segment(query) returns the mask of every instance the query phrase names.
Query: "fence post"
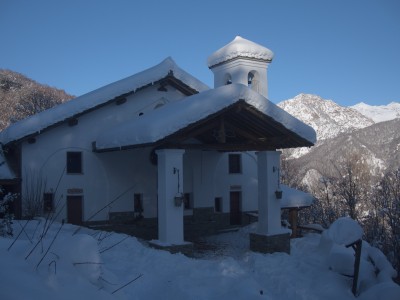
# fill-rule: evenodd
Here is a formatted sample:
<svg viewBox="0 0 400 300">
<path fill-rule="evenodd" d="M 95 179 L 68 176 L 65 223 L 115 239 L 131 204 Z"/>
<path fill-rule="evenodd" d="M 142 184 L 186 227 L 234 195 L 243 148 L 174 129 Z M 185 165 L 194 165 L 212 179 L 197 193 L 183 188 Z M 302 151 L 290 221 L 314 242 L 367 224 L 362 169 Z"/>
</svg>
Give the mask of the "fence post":
<svg viewBox="0 0 400 300">
<path fill-rule="evenodd" d="M 350 244 L 346 245 L 346 248 L 352 247 L 355 252 L 355 257 L 354 268 L 353 279 L 352 292 L 355 297 L 357 293 L 358 282 L 360 263 L 361 254 L 362 244 L 362 240 L 360 239 L 356 241 Z"/>
</svg>

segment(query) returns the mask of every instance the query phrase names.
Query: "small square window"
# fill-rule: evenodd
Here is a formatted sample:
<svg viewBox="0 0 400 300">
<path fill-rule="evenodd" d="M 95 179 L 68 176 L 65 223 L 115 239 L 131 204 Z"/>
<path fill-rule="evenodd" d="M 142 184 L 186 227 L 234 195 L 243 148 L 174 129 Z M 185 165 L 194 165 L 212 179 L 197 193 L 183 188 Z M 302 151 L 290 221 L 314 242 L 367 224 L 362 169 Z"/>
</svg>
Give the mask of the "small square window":
<svg viewBox="0 0 400 300">
<path fill-rule="evenodd" d="M 216 197 L 215 200 L 215 212 L 221 213 L 222 211 L 222 198 L 220 197 Z"/>
<path fill-rule="evenodd" d="M 241 159 L 241 155 L 239 154 L 229 154 L 229 172 L 230 174 L 241 173 L 242 171 Z"/>
<path fill-rule="evenodd" d="M 143 199 L 142 194 L 135 193 L 134 196 L 134 212 L 138 213 L 142 213 L 143 211 Z"/>
<path fill-rule="evenodd" d="M 67 152 L 67 173 L 70 174 L 82 174 L 82 152 Z"/>
<path fill-rule="evenodd" d="M 53 200 L 54 198 L 54 194 L 49 192 L 50 193 L 44 193 L 43 196 L 43 208 L 44 212 L 52 212 L 54 208 L 54 204 Z"/>
<path fill-rule="evenodd" d="M 191 194 L 189 193 L 184 193 L 184 209 L 192 209 L 193 207 L 191 199 Z"/>
</svg>

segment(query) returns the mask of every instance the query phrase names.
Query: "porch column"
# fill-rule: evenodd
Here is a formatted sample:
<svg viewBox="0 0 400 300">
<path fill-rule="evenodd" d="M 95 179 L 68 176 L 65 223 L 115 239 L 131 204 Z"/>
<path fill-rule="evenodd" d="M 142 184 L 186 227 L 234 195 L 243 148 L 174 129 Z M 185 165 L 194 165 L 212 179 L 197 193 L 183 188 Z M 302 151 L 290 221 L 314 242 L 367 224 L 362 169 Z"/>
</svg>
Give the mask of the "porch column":
<svg viewBox="0 0 400 300">
<path fill-rule="evenodd" d="M 278 186 L 280 163 L 280 156 L 281 152 L 277 151 L 264 151 L 257 153 L 258 165 L 258 213 L 259 217 L 258 224 L 257 233 L 266 235 L 279 233 L 281 230 L 281 213 L 280 200 L 276 199 L 275 191 L 278 190 Z"/>
<path fill-rule="evenodd" d="M 177 194 L 183 192 L 183 158 L 184 150 L 172 149 L 164 149 L 155 151 L 158 157 L 158 240 L 163 244 L 168 245 L 177 245 L 184 244 L 183 210 L 183 204 L 176 206 L 174 199 Z"/>
<path fill-rule="evenodd" d="M 290 247 L 289 232 L 281 227 L 281 200 L 277 198 L 275 193 L 278 189 L 278 185 L 280 165 L 280 156 L 281 152 L 277 151 L 263 151 L 257 153 L 258 167 L 258 223 L 257 232 L 250 234 L 250 250 L 264 253 L 283 252 L 290 253 Z"/>
<path fill-rule="evenodd" d="M 298 209 L 296 208 L 290 208 L 289 211 L 289 222 L 291 226 L 292 230 L 292 233 L 291 238 L 295 238 L 298 237 L 297 232 L 297 225 L 298 213 Z"/>
</svg>

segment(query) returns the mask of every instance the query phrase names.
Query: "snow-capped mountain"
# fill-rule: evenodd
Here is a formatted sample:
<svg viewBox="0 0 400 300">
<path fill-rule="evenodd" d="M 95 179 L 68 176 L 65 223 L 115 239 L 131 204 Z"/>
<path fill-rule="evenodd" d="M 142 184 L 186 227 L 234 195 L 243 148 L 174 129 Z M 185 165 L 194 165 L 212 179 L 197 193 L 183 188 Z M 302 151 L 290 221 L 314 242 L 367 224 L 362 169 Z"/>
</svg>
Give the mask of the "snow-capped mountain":
<svg viewBox="0 0 400 300">
<path fill-rule="evenodd" d="M 400 103 L 398 102 L 391 102 L 389 105 L 372 106 L 362 102 L 350 107 L 356 110 L 365 116 L 371 119 L 375 122 L 378 123 L 380 122 L 392 120 L 396 118 L 400 118 Z"/>
<path fill-rule="evenodd" d="M 300 94 L 293 98 L 279 103 L 278 106 L 312 127 L 317 133 L 317 140 L 323 140 L 334 137 L 341 133 L 346 133 L 369 126 L 375 123 L 373 120 L 365 116 L 356 110 L 351 108 L 341 106 L 331 100 L 324 99 L 319 96 L 310 94 Z"/>
<path fill-rule="evenodd" d="M 370 166 L 372 175 L 380 174 L 389 168 L 399 168 L 400 131 L 398 129 L 400 125 L 400 103 L 392 103 L 386 106 L 371 106 L 364 104 L 355 105 L 358 109 L 362 109 L 363 114 L 354 108 L 341 106 L 330 100 L 326 100 L 316 95 L 301 94 L 291 99 L 282 102 L 277 105 L 314 128 L 317 133 L 317 142 L 315 146 L 310 148 L 287 149 L 282 152 L 288 158 L 297 159 L 301 170 L 306 172 L 310 170 L 317 170 L 322 168 L 329 162 L 334 163 L 349 152 L 356 152 L 363 156 Z M 390 120 L 385 122 L 385 118 Z"/>
</svg>

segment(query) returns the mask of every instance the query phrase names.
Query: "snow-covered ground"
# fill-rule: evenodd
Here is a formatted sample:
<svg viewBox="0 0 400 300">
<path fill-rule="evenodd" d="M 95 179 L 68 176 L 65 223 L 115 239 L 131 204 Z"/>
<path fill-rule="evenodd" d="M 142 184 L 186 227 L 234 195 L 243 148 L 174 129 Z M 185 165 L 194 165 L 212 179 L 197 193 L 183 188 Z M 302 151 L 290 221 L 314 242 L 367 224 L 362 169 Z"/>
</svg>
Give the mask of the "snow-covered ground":
<svg viewBox="0 0 400 300">
<path fill-rule="evenodd" d="M 291 253 L 260 254 L 249 251 L 249 231 L 254 230 L 254 224 L 240 230 L 207 238 L 202 241 L 206 246 L 204 251 L 196 253 L 196 258 L 189 258 L 181 254 L 171 254 L 165 251 L 149 248 L 145 243 L 127 235 L 90 230 L 82 227 L 76 234 L 77 227 L 69 224 L 54 223 L 40 243 L 40 236 L 46 223 L 44 219 L 30 221 L 21 232 L 27 221 L 14 221 L 14 238 L 0 238 L 0 299 L 175 299 L 336 299 L 356 299 L 351 292 L 352 279 L 330 269 L 344 267 L 352 267 L 353 250 L 333 242 L 356 238 L 359 234 L 358 229 L 342 222 L 322 236 L 318 234 L 311 234 L 291 241 Z M 389 269 L 381 272 L 382 278 L 375 277 L 373 265 L 362 259 L 362 279 L 360 299 L 400 299 L 400 287 L 390 281 L 387 277 L 393 271 L 384 258 L 379 265 Z M 362 247 L 368 253 L 377 252 L 365 242 Z M 344 235 L 337 234 L 344 231 Z"/>
</svg>

